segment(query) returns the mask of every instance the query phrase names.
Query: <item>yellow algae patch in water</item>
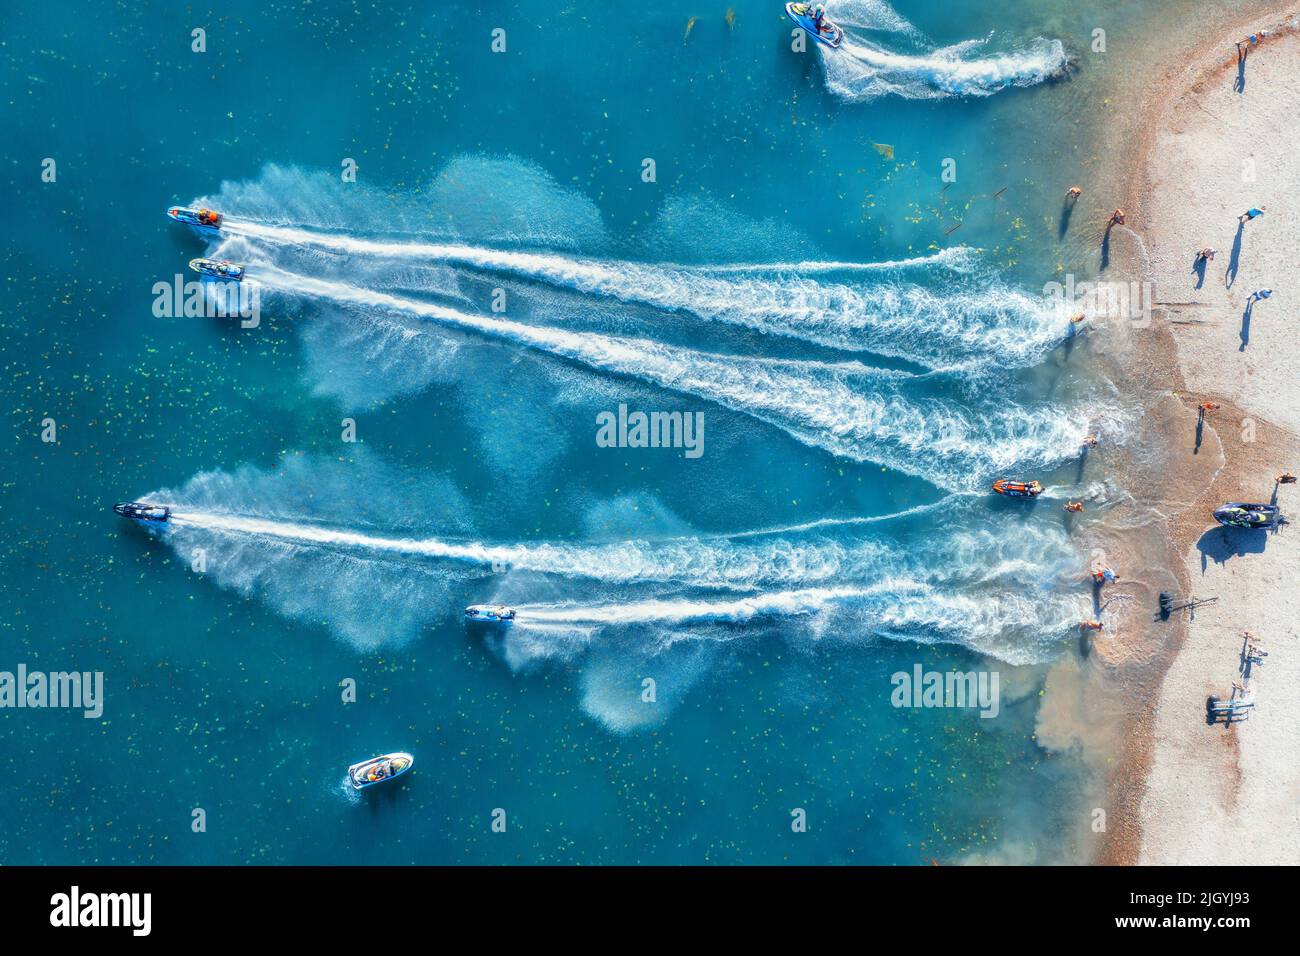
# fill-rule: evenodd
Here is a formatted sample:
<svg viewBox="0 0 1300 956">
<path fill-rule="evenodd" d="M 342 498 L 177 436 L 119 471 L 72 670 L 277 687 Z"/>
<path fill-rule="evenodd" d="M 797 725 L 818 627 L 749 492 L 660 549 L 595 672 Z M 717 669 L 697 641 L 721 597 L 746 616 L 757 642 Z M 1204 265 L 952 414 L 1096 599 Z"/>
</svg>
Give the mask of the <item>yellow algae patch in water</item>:
<svg viewBox="0 0 1300 956">
<path fill-rule="evenodd" d="M 871 145 L 881 156 L 888 160 L 894 160 L 894 149 L 893 145 L 872 142 Z"/>
</svg>

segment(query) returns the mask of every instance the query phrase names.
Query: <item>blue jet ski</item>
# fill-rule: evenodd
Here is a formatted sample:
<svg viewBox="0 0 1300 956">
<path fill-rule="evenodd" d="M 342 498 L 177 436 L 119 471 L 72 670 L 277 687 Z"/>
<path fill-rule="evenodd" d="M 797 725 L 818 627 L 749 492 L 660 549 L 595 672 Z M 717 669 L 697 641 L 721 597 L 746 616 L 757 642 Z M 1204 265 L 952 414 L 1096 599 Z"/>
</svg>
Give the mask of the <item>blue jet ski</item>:
<svg viewBox="0 0 1300 956">
<path fill-rule="evenodd" d="M 785 8 L 788 16 L 798 25 L 818 41 L 832 48 L 838 48 L 844 35 L 841 28 L 823 16 L 819 28 L 815 19 L 815 8 L 818 4 L 807 2 L 789 2 Z"/>
<path fill-rule="evenodd" d="M 515 609 L 502 605 L 471 605 L 465 609 L 465 616 L 467 621 L 492 624 L 507 624 L 513 621 L 516 615 Z"/>
<path fill-rule="evenodd" d="M 222 222 L 222 216 L 215 211 L 205 208 L 196 210 L 180 207 L 173 207 L 168 210 L 168 216 L 175 221 L 196 227 L 218 230 Z"/>
<path fill-rule="evenodd" d="M 189 261 L 189 267 L 202 275 L 218 279 L 241 281 L 245 274 L 244 267 L 225 260 L 215 260 L 204 258 L 197 258 Z"/>
<path fill-rule="evenodd" d="M 360 790 L 395 779 L 409 771 L 413 764 L 413 756 L 402 751 L 369 759 L 348 767 L 348 778 L 354 788 Z"/>
<path fill-rule="evenodd" d="M 168 521 L 171 515 L 171 509 L 164 506 L 156 506 L 141 502 L 117 503 L 112 508 L 120 516 L 148 523 L 164 523 Z"/>
<path fill-rule="evenodd" d="M 1221 525 L 1239 528 L 1272 528 L 1285 521 L 1278 507 L 1271 504 L 1227 503 L 1214 510 L 1213 516 Z"/>
</svg>

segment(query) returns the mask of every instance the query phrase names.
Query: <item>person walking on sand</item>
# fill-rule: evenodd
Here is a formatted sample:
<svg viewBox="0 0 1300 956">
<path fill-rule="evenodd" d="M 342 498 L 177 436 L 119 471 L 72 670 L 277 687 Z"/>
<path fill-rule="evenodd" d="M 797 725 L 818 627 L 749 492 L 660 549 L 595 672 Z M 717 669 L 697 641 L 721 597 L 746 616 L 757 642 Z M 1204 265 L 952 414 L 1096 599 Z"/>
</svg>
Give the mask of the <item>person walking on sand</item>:
<svg viewBox="0 0 1300 956">
<path fill-rule="evenodd" d="M 1248 299 L 1248 304 L 1271 297 L 1273 293 L 1271 289 L 1261 289 L 1252 293 Z"/>
<path fill-rule="evenodd" d="M 1206 247 L 1198 252 L 1196 259 L 1198 263 L 1203 261 L 1208 262 L 1213 260 L 1217 252 L 1214 248 Z"/>
<path fill-rule="evenodd" d="M 1068 501 L 1064 506 L 1064 508 L 1067 512 L 1076 513 L 1084 511 L 1084 504 L 1080 501 Z"/>
<path fill-rule="evenodd" d="M 1261 206 L 1259 207 L 1253 207 L 1248 210 L 1239 217 L 1239 223 L 1243 224 L 1263 215 L 1267 206 Z"/>
<path fill-rule="evenodd" d="M 1083 191 L 1082 188 L 1076 185 L 1077 186 L 1071 186 L 1067 191 L 1066 196 L 1068 200 L 1072 201 L 1076 200 L 1081 196 Z"/>
<path fill-rule="evenodd" d="M 1123 208 L 1116 208 L 1109 219 L 1107 226 L 1108 228 L 1115 225 L 1124 225 L 1125 221 L 1125 214 Z"/>
<path fill-rule="evenodd" d="M 1290 484 L 1295 484 L 1297 481 L 1297 477 L 1295 474 L 1288 472 L 1284 472 L 1274 477 L 1275 485 Z"/>
<path fill-rule="evenodd" d="M 1205 413 L 1218 410 L 1222 407 L 1219 403 L 1211 402 L 1202 402 L 1198 407 L 1202 417 L 1203 417 Z"/>
</svg>

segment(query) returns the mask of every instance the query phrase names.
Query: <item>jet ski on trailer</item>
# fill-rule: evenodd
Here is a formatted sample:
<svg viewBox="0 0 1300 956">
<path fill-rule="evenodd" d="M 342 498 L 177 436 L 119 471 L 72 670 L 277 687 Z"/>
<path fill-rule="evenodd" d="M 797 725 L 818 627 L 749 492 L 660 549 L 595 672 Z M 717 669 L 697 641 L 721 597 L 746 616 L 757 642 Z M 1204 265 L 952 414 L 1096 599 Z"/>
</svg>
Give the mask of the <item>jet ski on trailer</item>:
<svg viewBox="0 0 1300 956">
<path fill-rule="evenodd" d="M 204 258 L 197 258 L 189 261 L 189 267 L 200 274 L 211 278 L 240 281 L 244 278 L 245 270 L 243 266 L 224 260 L 216 260 Z"/>
<path fill-rule="evenodd" d="M 1223 526 L 1240 528 L 1271 528 L 1285 522 L 1277 506 L 1271 504 L 1227 503 L 1214 510 L 1213 516 Z"/>
<path fill-rule="evenodd" d="M 471 622 L 495 624 L 507 624 L 513 621 L 516 615 L 515 609 L 504 605 L 471 605 L 465 609 L 466 620 Z"/>
<path fill-rule="evenodd" d="M 360 790 L 395 779 L 409 771 L 413 764 L 413 756 L 402 751 L 369 759 L 348 767 L 349 780 L 355 789 Z"/>
<path fill-rule="evenodd" d="M 171 515 L 171 509 L 164 506 L 156 506 L 141 502 L 117 503 L 112 508 L 119 516 L 149 523 L 164 523 L 168 521 Z"/>
<path fill-rule="evenodd" d="M 999 479 L 993 483 L 992 488 L 998 494 L 1010 497 L 1034 498 L 1042 493 L 1044 487 L 1036 480 L 1026 482 L 1009 479 Z"/>
<path fill-rule="evenodd" d="M 819 23 L 817 19 L 817 8 L 823 4 L 812 2 L 789 2 L 785 8 L 788 16 L 804 30 L 820 42 L 832 48 L 838 48 L 843 37 L 843 29 L 823 16 Z"/>
<path fill-rule="evenodd" d="M 168 216 L 175 221 L 200 228 L 219 230 L 222 223 L 222 218 L 221 214 L 206 208 L 201 208 L 196 210 L 180 207 L 173 207 L 168 210 Z"/>
</svg>

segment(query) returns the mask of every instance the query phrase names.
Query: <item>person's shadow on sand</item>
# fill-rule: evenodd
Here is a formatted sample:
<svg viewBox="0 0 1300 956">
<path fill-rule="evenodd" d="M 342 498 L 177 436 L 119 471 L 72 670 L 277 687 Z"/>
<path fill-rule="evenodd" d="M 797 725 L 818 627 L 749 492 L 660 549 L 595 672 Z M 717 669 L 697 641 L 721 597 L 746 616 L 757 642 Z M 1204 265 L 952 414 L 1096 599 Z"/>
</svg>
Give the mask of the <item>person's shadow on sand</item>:
<svg viewBox="0 0 1300 956">
<path fill-rule="evenodd" d="M 1198 454 L 1203 441 L 1205 421 L 1204 414 L 1202 410 L 1197 419 L 1195 434 L 1194 454 Z"/>
<path fill-rule="evenodd" d="M 1201 571 L 1205 572 L 1211 560 L 1218 564 L 1224 564 L 1230 557 L 1263 553 L 1266 547 L 1268 532 L 1264 529 L 1231 528 L 1220 526 L 1205 531 L 1197 543 L 1197 547 L 1201 554 Z"/>
<path fill-rule="evenodd" d="M 1242 316 L 1242 321 L 1239 336 L 1242 341 L 1238 351 L 1244 351 L 1249 343 L 1251 322 L 1254 303 L 1252 298 L 1247 304 Z"/>
<path fill-rule="evenodd" d="M 1198 253 L 1195 258 L 1192 271 L 1197 277 L 1197 281 L 1194 288 L 1198 290 L 1202 288 L 1206 277 L 1208 261 L 1208 257 L 1203 257 Z"/>
<path fill-rule="evenodd" d="M 1244 224 L 1239 220 L 1237 231 L 1235 235 L 1228 265 L 1225 275 L 1225 286 L 1230 289 L 1235 281 L 1240 263 L 1244 232 Z"/>
<path fill-rule="evenodd" d="M 1236 78 L 1234 82 L 1234 91 L 1243 95 L 1246 87 L 1246 65 L 1248 57 L 1248 51 L 1244 48 L 1239 48 L 1238 53 L 1238 70 Z"/>
</svg>

